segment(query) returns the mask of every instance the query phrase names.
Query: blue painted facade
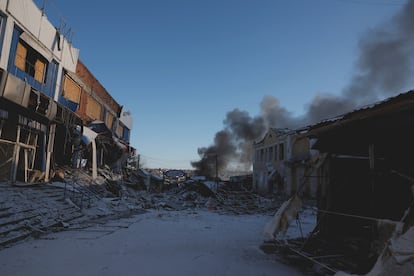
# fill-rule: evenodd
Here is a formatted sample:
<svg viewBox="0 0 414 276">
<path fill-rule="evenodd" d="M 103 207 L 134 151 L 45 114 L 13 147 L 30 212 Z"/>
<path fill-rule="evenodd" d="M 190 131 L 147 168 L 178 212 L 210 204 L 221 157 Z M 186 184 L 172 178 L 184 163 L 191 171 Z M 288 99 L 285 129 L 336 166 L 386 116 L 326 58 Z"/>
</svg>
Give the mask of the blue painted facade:
<svg viewBox="0 0 414 276">
<path fill-rule="evenodd" d="M 123 128 L 123 132 L 122 139 L 127 142 L 129 143 L 130 141 L 130 130 L 126 127 L 124 126 Z"/>
<path fill-rule="evenodd" d="M 61 95 L 60 94 L 58 101 L 61 104 L 66 107 L 73 112 L 77 112 L 75 111 L 77 110 L 79 105 L 76 103 L 68 99 Z"/>
<path fill-rule="evenodd" d="M 46 73 L 45 82 L 41 83 L 34 78 L 26 72 L 18 68 L 15 64 L 15 60 L 17 52 L 17 47 L 22 30 L 15 25 L 13 32 L 9 58 L 8 65 L 8 71 L 20 79 L 26 82 L 34 88 L 52 98 L 53 98 L 56 86 L 57 80 L 58 69 L 59 65 L 57 61 L 53 60 L 49 62 L 46 66 Z"/>
<path fill-rule="evenodd" d="M 114 135 L 120 119 L 119 110 L 113 107 L 113 99 L 105 89 L 103 95 L 93 87 L 94 83 L 83 83 L 82 74 L 78 74 L 78 51 L 47 18 L 32 0 L 8 0 L 6 9 L 2 3 L 0 7 L 0 90 L 0 141 L 11 149 L 6 153 L 10 155 L 6 157 L 4 152 L 0 152 L 0 159 L 11 160 L 9 174 L 11 181 L 36 181 L 29 180 L 35 171 L 44 172 L 44 181 L 49 181 L 54 165 L 64 165 L 71 164 L 73 159 L 77 159 L 75 145 L 74 129 L 86 123 L 80 112 L 91 111 L 88 107 L 88 95 L 93 96 L 105 113 L 102 120 L 109 116 L 113 116 L 112 133 Z M 129 143 L 131 130 L 123 125 L 120 139 Z M 28 149 L 18 145 L 18 141 L 27 143 Z M 79 86 L 79 102 L 76 97 L 77 91 L 73 85 Z M 74 82 L 67 87 L 67 76 Z M 25 156 L 31 160 L 25 160 L 21 156 Z M 92 76 L 92 82 L 97 80 Z"/>
</svg>

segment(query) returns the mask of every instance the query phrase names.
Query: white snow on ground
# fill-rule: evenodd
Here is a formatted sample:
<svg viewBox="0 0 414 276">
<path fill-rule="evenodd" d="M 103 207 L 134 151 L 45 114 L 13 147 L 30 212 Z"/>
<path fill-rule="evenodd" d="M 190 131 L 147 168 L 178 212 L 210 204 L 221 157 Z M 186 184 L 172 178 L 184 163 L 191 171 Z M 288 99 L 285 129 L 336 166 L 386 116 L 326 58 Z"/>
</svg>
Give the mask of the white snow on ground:
<svg viewBox="0 0 414 276">
<path fill-rule="evenodd" d="M 270 218 L 268 215 L 246 215 L 238 216 L 222 215 L 208 211 L 151 211 L 131 218 L 113 221 L 104 225 L 46 235 L 36 240 L 30 240 L 0 251 L 0 275 L 61 275 L 182 275 L 301 275 L 302 273 L 279 262 L 274 255 L 267 255 L 258 249 L 264 238 L 262 234 L 263 227 Z"/>
</svg>

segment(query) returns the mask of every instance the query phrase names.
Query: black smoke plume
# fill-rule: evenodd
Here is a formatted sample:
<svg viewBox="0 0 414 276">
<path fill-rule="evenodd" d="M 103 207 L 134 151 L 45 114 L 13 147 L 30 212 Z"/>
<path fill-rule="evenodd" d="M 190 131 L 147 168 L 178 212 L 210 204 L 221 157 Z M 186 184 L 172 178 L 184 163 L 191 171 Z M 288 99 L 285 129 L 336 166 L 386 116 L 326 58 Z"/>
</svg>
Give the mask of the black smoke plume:
<svg viewBox="0 0 414 276">
<path fill-rule="evenodd" d="M 394 95 L 413 84 L 414 74 L 413 70 L 414 56 L 414 0 L 409 0 L 397 14 L 388 23 L 370 30 L 359 40 L 359 54 L 355 66 L 355 74 L 340 95 L 323 94 L 315 96 L 307 106 L 305 115 L 297 117 L 293 116 L 290 112 L 280 105 L 277 99 L 271 96 L 265 96 L 261 103 L 261 114 L 256 117 L 251 117 L 248 112 L 235 109 L 227 113 L 224 123 L 224 129 L 217 133 L 213 145 L 197 149 L 201 159 L 191 164 L 199 174 L 214 177 L 217 170 L 221 171 L 227 169 L 230 165 L 249 170 L 252 162 L 252 146 L 254 141 L 261 139 L 269 128 L 296 128 L 315 123 L 323 119 L 342 114 L 380 99 Z"/>
</svg>

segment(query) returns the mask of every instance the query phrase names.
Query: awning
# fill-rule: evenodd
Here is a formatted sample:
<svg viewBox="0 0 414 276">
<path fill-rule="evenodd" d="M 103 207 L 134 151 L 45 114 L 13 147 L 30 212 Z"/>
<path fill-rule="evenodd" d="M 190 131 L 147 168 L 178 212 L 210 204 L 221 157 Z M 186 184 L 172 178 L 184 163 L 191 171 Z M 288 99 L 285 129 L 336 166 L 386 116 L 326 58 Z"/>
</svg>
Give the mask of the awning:
<svg viewBox="0 0 414 276">
<path fill-rule="evenodd" d="M 98 135 L 99 134 L 95 132 L 87 127 L 83 127 L 83 133 L 82 140 L 86 145 L 90 144 L 92 140 L 94 140 Z"/>
</svg>

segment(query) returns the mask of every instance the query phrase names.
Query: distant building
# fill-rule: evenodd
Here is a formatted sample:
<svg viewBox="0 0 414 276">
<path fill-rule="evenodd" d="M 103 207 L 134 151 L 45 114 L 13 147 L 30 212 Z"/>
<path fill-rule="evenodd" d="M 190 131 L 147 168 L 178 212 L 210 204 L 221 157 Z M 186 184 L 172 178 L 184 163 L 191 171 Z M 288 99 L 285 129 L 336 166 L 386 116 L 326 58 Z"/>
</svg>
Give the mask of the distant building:
<svg viewBox="0 0 414 276">
<path fill-rule="evenodd" d="M 253 189 L 259 193 L 264 194 L 271 194 L 275 193 L 291 195 L 299 191 L 302 194 L 313 197 L 316 195 L 317 183 L 311 176 L 313 166 L 312 161 L 312 155 L 318 154 L 315 152 L 311 152 L 309 139 L 301 134 L 301 131 L 295 131 L 287 129 L 279 129 L 271 128 L 261 140 L 254 143 L 253 148 L 254 152 L 253 169 Z"/>
</svg>

